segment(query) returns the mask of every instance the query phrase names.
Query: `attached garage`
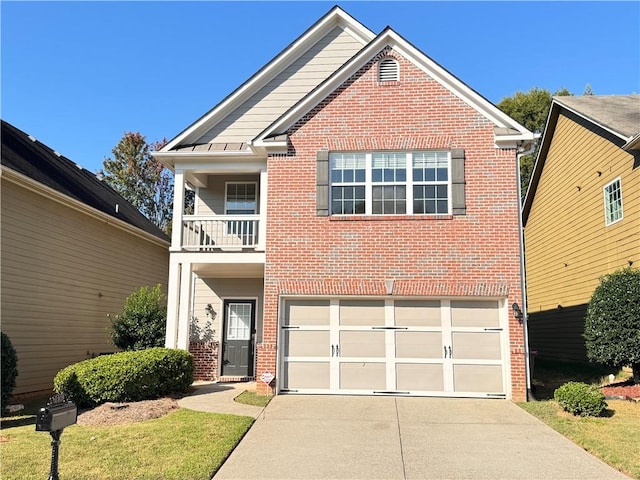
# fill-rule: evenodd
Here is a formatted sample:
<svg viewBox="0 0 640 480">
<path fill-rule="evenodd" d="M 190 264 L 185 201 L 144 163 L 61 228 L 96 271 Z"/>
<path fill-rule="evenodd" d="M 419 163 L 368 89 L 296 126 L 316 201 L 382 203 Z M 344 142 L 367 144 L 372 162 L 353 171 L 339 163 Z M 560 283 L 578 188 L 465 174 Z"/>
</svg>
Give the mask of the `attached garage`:
<svg viewBox="0 0 640 480">
<path fill-rule="evenodd" d="M 507 380 L 508 336 L 506 331 L 507 315 L 504 300 L 450 299 L 424 300 L 360 299 L 306 299 L 291 298 L 282 300 L 280 324 L 279 391 L 283 393 L 366 394 L 416 395 L 420 396 L 507 397 Z"/>
</svg>

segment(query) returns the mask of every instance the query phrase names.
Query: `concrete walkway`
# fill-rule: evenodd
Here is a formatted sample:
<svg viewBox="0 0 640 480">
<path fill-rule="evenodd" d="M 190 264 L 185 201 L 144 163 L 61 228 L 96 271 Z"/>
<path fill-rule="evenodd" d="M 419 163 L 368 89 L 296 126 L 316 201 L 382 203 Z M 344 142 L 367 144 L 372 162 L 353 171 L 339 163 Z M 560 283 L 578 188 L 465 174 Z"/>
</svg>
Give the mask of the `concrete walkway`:
<svg viewBox="0 0 640 480">
<path fill-rule="evenodd" d="M 234 398 L 246 390 L 251 390 L 255 391 L 256 387 L 255 382 L 224 383 L 204 382 L 195 382 L 192 386 L 193 391 L 190 395 L 178 400 L 178 405 L 183 408 L 205 412 L 230 414 L 257 418 L 263 411 L 265 407 L 259 407 L 241 404 L 234 401 Z"/>
<path fill-rule="evenodd" d="M 213 479 L 487 479 L 604 479 L 611 480 L 628 478 L 591 455 L 509 401 L 444 398 L 434 398 L 280 395 L 272 400 Z"/>
</svg>

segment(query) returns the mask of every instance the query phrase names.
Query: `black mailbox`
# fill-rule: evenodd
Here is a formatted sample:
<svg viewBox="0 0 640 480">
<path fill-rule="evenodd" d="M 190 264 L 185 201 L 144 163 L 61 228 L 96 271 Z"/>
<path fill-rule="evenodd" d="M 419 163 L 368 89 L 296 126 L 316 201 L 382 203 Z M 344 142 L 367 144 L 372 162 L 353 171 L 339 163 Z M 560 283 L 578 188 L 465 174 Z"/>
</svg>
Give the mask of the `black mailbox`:
<svg viewBox="0 0 640 480">
<path fill-rule="evenodd" d="M 36 431 L 41 431 L 54 432 L 60 430 L 77 422 L 77 407 L 72 401 L 67 401 L 63 403 L 50 404 L 40 409 L 37 415 L 36 422 Z"/>
</svg>

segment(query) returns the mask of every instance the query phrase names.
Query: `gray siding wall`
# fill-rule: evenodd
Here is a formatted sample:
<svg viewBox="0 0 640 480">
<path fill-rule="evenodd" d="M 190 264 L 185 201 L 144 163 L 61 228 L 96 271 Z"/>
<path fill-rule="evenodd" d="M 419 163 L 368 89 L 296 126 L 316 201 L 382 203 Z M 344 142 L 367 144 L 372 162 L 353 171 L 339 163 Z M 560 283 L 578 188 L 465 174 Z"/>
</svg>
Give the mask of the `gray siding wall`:
<svg viewBox="0 0 640 480">
<path fill-rule="evenodd" d="M 150 242 L 62 204 L 3 180 L 1 196 L 2 207 L 1 226 L 1 303 L 2 331 L 8 334 L 18 354 L 18 376 L 15 394 L 51 389 L 54 376 L 61 368 L 103 352 L 116 351 L 105 329 L 108 323 L 107 314 L 114 316 L 121 311 L 125 298 L 140 286 L 162 284 L 165 292 L 168 272 L 168 248 Z"/>
<path fill-rule="evenodd" d="M 204 143 L 245 142 L 253 138 L 272 123 L 281 115 L 318 85 L 360 50 L 364 46 L 340 27 L 336 27 L 289 66 L 224 119 L 199 139 L 196 143 Z"/>
</svg>

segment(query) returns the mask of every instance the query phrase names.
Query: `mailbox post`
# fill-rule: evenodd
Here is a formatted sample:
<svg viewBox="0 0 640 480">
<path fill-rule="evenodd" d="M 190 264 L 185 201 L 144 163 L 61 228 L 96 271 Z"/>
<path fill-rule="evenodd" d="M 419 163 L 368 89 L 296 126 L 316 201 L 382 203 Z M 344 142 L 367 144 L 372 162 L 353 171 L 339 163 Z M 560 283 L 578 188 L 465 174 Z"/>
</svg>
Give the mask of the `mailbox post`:
<svg viewBox="0 0 640 480">
<path fill-rule="evenodd" d="M 59 480 L 58 471 L 58 458 L 60 439 L 64 428 L 77 422 L 77 406 L 72 402 L 67 400 L 63 394 L 58 394 L 50 398 L 46 406 L 40 409 L 37 415 L 36 422 L 36 431 L 44 431 L 49 432 L 52 438 L 52 450 L 50 474 L 47 480 Z"/>
</svg>

